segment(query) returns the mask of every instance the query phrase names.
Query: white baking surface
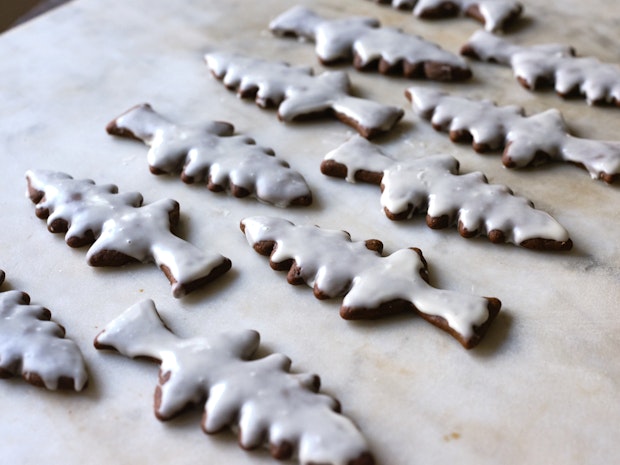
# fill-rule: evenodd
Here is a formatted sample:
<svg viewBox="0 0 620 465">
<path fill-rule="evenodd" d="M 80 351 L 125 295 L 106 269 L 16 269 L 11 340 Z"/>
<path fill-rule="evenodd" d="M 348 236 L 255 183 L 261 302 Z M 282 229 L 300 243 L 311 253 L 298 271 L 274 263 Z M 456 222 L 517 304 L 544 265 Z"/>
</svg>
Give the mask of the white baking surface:
<svg viewBox="0 0 620 465">
<path fill-rule="evenodd" d="M 199 428 L 200 407 L 164 424 L 155 419 L 151 402 L 158 372 L 156 364 L 93 349 L 93 338 L 108 322 L 140 299 L 153 298 L 170 328 L 186 337 L 236 328 L 254 328 L 262 334 L 263 353 L 284 352 L 293 359 L 293 370 L 320 373 L 324 391 L 340 399 L 344 411 L 365 432 L 378 464 L 594 464 L 620 461 L 620 338 L 620 189 L 590 179 L 586 172 L 569 165 L 555 165 L 519 171 L 503 169 L 498 155 L 477 156 L 467 145 L 454 145 L 414 115 L 402 92 L 412 81 L 350 71 L 356 93 L 405 108 L 405 118 L 391 135 L 377 140 L 387 152 L 403 158 L 440 152 L 457 156 L 463 171 L 482 170 L 493 183 L 505 183 L 553 215 L 570 231 L 575 247 L 570 253 L 543 253 L 459 237 L 455 230 L 431 231 L 421 219 L 391 223 L 379 209 L 379 188 L 325 177 L 318 170 L 323 156 L 355 133 L 335 120 L 283 125 L 274 114 L 239 99 L 211 77 L 202 59 L 204 52 L 223 49 L 320 68 L 311 45 L 272 37 L 266 26 L 273 17 L 295 3 L 282 0 L 207 1 L 78 0 L 0 36 L 0 156 L 2 160 L 0 266 L 8 275 L 2 288 L 28 291 L 34 303 L 46 305 L 84 352 L 91 382 L 82 393 L 48 392 L 17 379 L 0 380 L 0 463 L 95 464 L 176 463 L 274 464 L 268 452 L 240 450 L 232 433 L 205 436 Z M 431 281 L 435 286 L 501 298 L 504 308 L 480 346 L 468 352 L 449 336 L 411 314 L 369 322 L 346 322 L 338 316 L 339 301 L 317 301 L 307 286 L 292 287 L 246 244 L 237 224 L 250 215 L 278 215 L 296 222 L 349 230 L 355 240 L 381 238 L 388 253 L 410 245 L 422 248 L 429 263 Z M 88 267 L 84 251 L 67 248 L 61 236 L 50 234 L 25 195 L 25 170 L 38 168 L 65 171 L 78 178 L 117 184 L 121 192 L 139 190 L 148 202 L 171 196 L 182 204 L 182 237 L 230 257 L 234 268 L 221 279 L 181 300 L 173 299 L 165 276 L 150 264 L 108 270 Z M 175 121 L 193 123 L 211 119 L 227 120 L 302 172 L 313 190 L 315 201 L 310 208 L 282 209 L 209 192 L 204 186 L 185 186 L 176 176 L 152 176 L 147 169 L 145 145 L 105 134 L 106 122 L 142 101 Z M 507 36 L 528 44 L 550 41 L 572 43 L 580 54 L 620 63 L 620 10 L 604 0 L 525 2 L 525 19 Z M 450 85 L 413 81 L 416 85 L 437 86 L 456 93 L 524 106 L 529 114 L 556 106 L 580 136 L 604 139 L 619 138 L 620 108 L 590 108 L 581 100 L 564 101 L 549 92 L 532 93 L 520 88 L 507 68 L 472 62 L 475 77 L 468 83 Z M 466 18 L 430 23 L 365 0 L 302 2 L 326 16 L 369 15 L 457 50 L 480 25 Z"/>
</svg>

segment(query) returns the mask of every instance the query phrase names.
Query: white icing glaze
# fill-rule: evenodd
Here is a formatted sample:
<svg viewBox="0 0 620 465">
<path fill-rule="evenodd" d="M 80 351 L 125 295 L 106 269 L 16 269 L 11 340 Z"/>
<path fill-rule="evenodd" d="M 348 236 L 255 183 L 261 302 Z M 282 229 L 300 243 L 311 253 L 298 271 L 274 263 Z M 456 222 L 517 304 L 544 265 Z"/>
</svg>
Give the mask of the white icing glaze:
<svg viewBox="0 0 620 465">
<path fill-rule="evenodd" d="M 338 117 L 355 128 L 365 137 L 388 131 L 403 117 L 403 110 L 396 107 L 383 105 L 372 101 L 348 95 L 350 84 L 347 74 L 339 71 L 325 72 L 315 77 L 310 67 L 293 67 L 281 62 L 271 62 L 231 53 L 220 52 L 206 54 L 205 59 L 213 74 L 229 88 L 237 88 L 240 95 L 256 89 L 256 101 L 261 107 L 271 103 L 278 107 L 278 117 L 285 121 L 293 121 L 302 116 L 332 112 Z"/>
<path fill-rule="evenodd" d="M 298 269 L 299 276 L 314 290 L 329 298 L 344 296 L 342 308 L 377 310 L 381 305 L 398 300 L 410 302 L 422 314 L 443 317 L 451 329 L 466 342 L 475 335 L 475 328 L 485 323 L 489 319 L 488 300 L 482 297 L 433 288 L 419 274 L 426 269 L 424 262 L 414 249 L 402 249 L 388 256 L 367 248 L 364 242 L 352 242 L 349 234 L 343 231 L 326 230 L 313 226 L 300 226 L 283 219 L 268 217 L 250 217 L 241 221 L 248 243 L 252 246 L 261 242 L 275 242 L 276 246 L 271 255 L 271 262 L 278 263 L 293 259 Z"/>
<path fill-rule="evenodd" d="M 356 172 L 363 170 L 382 174 L 381 206 L 395 216 L 409 211 L 409 217 L 424 211 L 432 218 L 449 217 L 452 223 L 461 223 L 470 232 L 488 233 L 496 229 L 505 233 L 506 241 L 519 244 L 529 239 L 544 239 L 562 242 L 569 240 L 568 232 L 547 213 L 534 209 L 527 199 L 513 195 L 507 186 L 489 185 L 483 173 L 477 172 L 459 175 L 458 162 L 454 157 L 447 155 L 437 155 L 397 161 L 387 157 L 379 147 L 360 137 L 354 137 L 325 156 L 325 160 L 333 160 L 347 167 L 347 181 L 352 182 Z"/>
<path fill-rule="evenodd" d="M 520 15 L 523 8 L 521 2 L 506 0 L 461 0 L 461 11 L 466 11 L 472 7 L 476 7 L 483 19 L 484 26 L 487 31 L 498 31 L 504 28 L 506 22 Z M 431 2 L 428 0 L 420 0 L 423 2 Z M 438 1 L 434 0 L 435 4 Z"/>
<path fill-rule="evenodd" d="M 277 35 L 293 35 L 316 42 L 316 52 L 321 61 L 328 63 L 343 59 L 350 59 L 355 55 L 359 58 L 361 67 L 380 59 L 392 65 L 405 61 L 411 64 L 416 64 L 430 62 L 467 70 L 468 66 L 463 59 L 418 36 L 406 34 L 399 29 L 393 28 L 380 28 L 377 19 L 356 17 L 342 19 L 326 20 L 308 8 L 297 6 L 283 13 L 270 23 L 270 30 Z"/>
<path fill-rule="evenodd" d="M 509 66 L 512 56 L 525 50 L 526 48 L 513 43 L 497 36 L 484 31 L 476 31 L 470 38 L 464 47 L 470 46 L 476 53 L 481 61 L 494 61 Z M 544 54 L 548 56 L 571 56 L 573 52 L 571 47 L 562 44 L 548 43 L 527 47 L 528 50 L 534 53 Z"/>
<path fill-rule="evenodd" d="M 402 60 L 412 63 L 424 63 L 428 62 L 445 64 L 457 68 L 468 69 L 467 63 L 459 57 L 443 49 L 438 45 L 427 41 L 419 36 L 409 35 L 396 28 L 384 28 L 373 30 L 368 34 L 359 38 L 354 45 L 354 51 L 362 60 L 364 64 L 380 58 L 391 64 L 396 64 Z"/>
<path fill-rule="evenodd" d="M 576 90 L 583 96 L 589 104 L 600 103 L 615 103 L 620 102 L 620 66 L 609 63 L 602 63 L 598 59 L 590 57 L 575 57 L 571 47 L 559 44 L 546 44 L 531 46 L 519 46 L 484 31 L 478 31 L 470 38 L 465 47 L 471 49 L 482 61 L 494 61 L 512 67 L 515 76 L 529 89 L 535 89 L 541 79 L 552 83 L 559 95 L 570 95 Z"/>
<path fill-rule="evenodd" d="M 255 144 L 254 140 L 245 136 L 233 136 L 233 125 L 220 122 L 211 122 L 198 127 L 176 125 L 154 111 L 150 105 L 140 105 L 133 108 L 113 121 L 113 131 L 130 132 L 132 136 L 141 140 L 149 146 L 148 159 L 150 168 L 162 172 L 176 172 L 182 169 L 182 174 L 196 182 L 209 181 L 219 186 L 228 187 L 230 183 L 245 190 L 264 202 L 283 207 L 300 198 L 311 198 L 311 193 L 303 177 L 297 172 L 289 168 L 287 163 L 273 156 L 270 150 Z"/>
<path fill-rule="evenodd" d="M 620 172 L 620 141 L 601 141 L 579 138 L 569 134 L 569 130 L 559 111 L 554 108 L 531 116 L 524 116 L 522 108 L 515 106 L 498 106 L 487 100 L 478 101 L 454 96 L 432 89 L 412 87 L 406 90 L 416 113 L 431 121 L 435 128 L 445 131 L 466 131 L 471 133 L 474 144 L 486 146 L 492 149 L 500 149 L 504 146 L 503 162 L 508 167 L 524 167 L 540 161 L 536 158 L 539 153 L 545 153 L 551 160 L 577 163 L 583 166 L 594 179 L 617 176 Z"/>
<path fill-rule="evenodd" d="M 401 9 L 413 9 L 413 13 L 418 17 L 422 17 L 429 18 L 431 13 L 445 4 L 449 4 L 463 14 L 470 14 L 466 11 L 472 7 L 476 7 L 483 19 L 485 29 L 489 31 L 497 31 L 503 29 L 507 20 L 514 18 L 521 14 L 523 8 L 520 2 L 509 0 L 402 0 L 392 0 L 391 4 L 394 8 Z"/>
<path fill-rule="evenodd" d="M 319 463 L 338 465 L 346 465 L 364 454 L 368 454 L 368 447 L 364 438 L 351 421 L 335 411 L 337 403 L 333 398 L 314 392 L 315 375 L 288 373 L 291 362 L 285 355 L 275 353 L 259 359 L 251 359 L 259 345 L 259 334 L 249 329 L 222 333 L 209 338 L 201 337 L 181 339 L 168 330 L 162 323 L 152 300 L 145 300 L 134 305 L 110 323 L 96 339 L 96 346 L 111 347 L 128 357 L 147 356 L 161 361 L 161 373 L 167 380 L 159 384 L 161 398 L 156 413 L 159 418 L 166 419 L 178 414 L 189 403 L 197 403 L 207 397 L 203 427 L 206 432 L 215 433 L 226 427 L 240 428 L 240 445 L 246 448 L 260 446 L 266 439 L 270 444 L 279 445 L 285 442 L 293 446 L 302 464 Z"/>
<path fill-rule="evenodd" d="M 339 60 L 352 58 L 353 45 L 359 37 L 369 33 L 380 26 L 379 21 L 373 18 L 365 17 L 352 17 L 341 19 L 327 20 L 312 10 L 302 6 L 295 6 L 273 19 L 269 25 L 269 30 L 277 36 L 291 35 L 315 42 L 315 49 L 320 60 L 327 63 Z"/>
<path fill-rule="evenodd" d="M 32 375 L 39 377 L 47 389 L 53 390 L 58 389 L 60 378 L 73 379 L 73 390 L 80 391 L 86 386 L 88 376 L 82 354 L 75 342 L 64 338 L 64 329 L 56 323 L 46 319 L 47 312 L 42 306 L 30 304 L 28 296 L 18 291 L 0 292 L 0 369 L 8 371 L 15 375 L 20 374 L 27 379 Z"/>
<path fill-rule="evenodd" d="M 36 206 L 39 211 L 50 211 L 46 222 L 51 226 L 57 219 L 68 223 L 67 240 L 72 237 L 82 238 L 89 230 L 96 239 L 86 254 L 90 265 L 100 265 L 93 257 L 102 252 L 109 251 L 118 252 L 141 262 L 155 262 L 158 267 L 168 268 L 174 297 L 182 297 L 188 286 L 199 280 L 208 280 L 212 272 L 228 263 L 228 259 L 214 252 L 203 251 L 174 235 L 170 230 L 170 213 L 178 209 L 178 203 L 171 199 L 164 199 L 142 207 L 142 196 L 138 193 L 118 194 L 115 185 L 96 186 L 92 180 L 75 180 L 65 173 L 37 170 L 27 172 L 26 176 L 32 189 L 45 193 L 44 197 Z"/>
</svg>

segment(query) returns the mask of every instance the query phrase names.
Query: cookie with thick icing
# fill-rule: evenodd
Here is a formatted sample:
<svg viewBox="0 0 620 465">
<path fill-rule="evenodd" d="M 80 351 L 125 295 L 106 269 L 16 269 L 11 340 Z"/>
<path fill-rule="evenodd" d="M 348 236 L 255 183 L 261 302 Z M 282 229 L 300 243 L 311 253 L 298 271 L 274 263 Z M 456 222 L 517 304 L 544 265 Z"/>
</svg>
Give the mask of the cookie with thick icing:
<svg viewBox="0 0 620 465">
<path fill-rule="evenodd" d="M 49 231 L 55 233 L 65 233 L 66 243 L 72 247 L 90 246 L 86 256 L 90 266 L 120 266 L 130 262 L 154 262 L 164 273 L 172 285 L 172 292 L 175 297 L 180 297 L 215 279 L 230 269 L 231 263 L 229 259 L 215 252 L 204 251 L 173 234 L 172 229 L 178 224 L 180 207 L 176 200 L 164 199 L 144 206 L 142 195 L 136 192 L 119 193 L 116 185 L 97 185 L 90 179 L 77 180 L 65 173 L 40 170 L 31 170 L 26 173 L 29 198 L 36 204 L 35 213 L 40 219 L 46 219 Z"/>
<path fill-rule="evenodd" d="M 501 31 L 517 19 L 522 13 L 523 7 L 520 2 L 512 0 L 373 0 L 377 3 L 384 4 L 390 4 L 393 8 L 405 10 L 412 10 L 415 16 L 426 19 L 439 19 L 462 15 L 470 17 L 482 23 L 487 31 Z"/>
<path fill-rule="evenodd" d="M 260 358 L 255 355 L 261 339 L 256 331 L 242 330 L 221 333 L 211 337 L 180 338 L 170 331 L 162 321 L 152 300 L 145 300 L 134 305 L 106 326 L 94 342 L 96 349 L 113 349 L 130 358 L 145 357 L 160 362 L 160 372 L 155 395 L 155 415 L 161 420 L 167 420 L 179 414 L 188 406 L 206 401 L 201 426 L 206 433 L 217 433 L 226 428 L 237 430 L 241 448 L 252 449 L 266 445 L 274 457 L 281 460 L 297 456 L 301 464 L 350 465 L 373 465 L 374 460 L 363 435 L 351 421 L 340 412 L 340 403 L 333 398 L 319 392 L 320 380 L 317 375 L 290 372 L 291 359 L 281 354 L 273 354 Z"/>
<path fill-rule="evenodd" d="M 620 106 L 620 65 L 609 63 L 604 63 L 593 57 L 578 57 L 572 47 L 560 44 L 543 44 L 531 46 L 522 46 L 484 31 L 477 31 L 462 48 L 461 53 L 466 56 L 511 67 L 516 78 L 523 87 L 532 90 L 552 86 L 560 97 L 569 97 L 578 96 L 586 99 L 589 104 L 609 104 Z"/>
<path fill-rule="evenodd" d="M 502 161 L 506 167 L 515 168 L 540 165 L 549 161 L 572 163 L 585 168 L 593 179 L 600 179 L 608 183 L 612 183 L 620 179 L 620 141 L 601 141 L 576 137 L 572 135 L 560 112 L 554 108 L 541 113 L 526 116 L 523 108 L 518 106 L 498 106 L 489 100 L 474 100 L 445 93 L 434 89 L 412 87 L 406 90 L 406 97 L 411 101 L 414 111 L 423 118 L 429 120 L 436 130 L 447 132 L 452 142 L 469 141 L 478 153 L 503 149 Z"/>
<path fill-rule="evenodd" d="M 208 189 L 214 192 L 228 191 L 235 197 L 253 196 L 260 201 L 282 207 L 293 205 L 306 206 L 312 203 L 312 194 L 303 176 L 290 168 L 286 162 L 275 157 L 273 150 L 257 145 L 252 138 L 234 134 L 234 127 L 229 123 L 212 121 L 200 126 L 178 125 L 159 114 L 147 103 L 132 108 L 110 122 L 106 129 L 109 134 L 136 139 L 149 146 L 148 159 L 150 171 L 154 174 L 181 172 L 181 178 L 185 183 L 206 182 Z"/>
<path fill-rule="evenodd" d="M 531 201 L 513 194 L 512 190 L 506 186 L 489 184 L 484 174 L 477 172 L 459 174 L 459 161 L 449 155 L 433 155 L 399 161 L 389 157 L 376 145 L 360 137 L 354 137 L 326 155 L 321 165 L 321 171 L 326 175 L 343 178 L 352 183 L 359 181 L 381 185 L 381 205 L 387 217 L 393 220 L 409 219 L 416 214 L 426 214 L 427 225 L 435 230 L 456 225 L 461 236 L 468 238 L 484 234 L 494 243 L 510 242 L 530 249 L 549 250 L 568 250 L 573 246 L 568 233 L 558 222 L 545 212 L 535 209 Z"/>
<path fill-rule="evenodd" d="M 402 109 L 349 95 L 350 83 L 348 75 L 341 71 L 331 71 L 314 75 L 312 68 L 291 66 L 286 63 L 269 61 L 226 52 L 213 52 L 206 55 L 205 60 L 213 75 L 228 88 L 236 91 L 241 98 L 253 98 L 258 106 L 265 108 L 277 108 L 278 119 L 287 122 L 297 121 L 319 116 L 332 116 L 354 128 L 364 137 L 369 138 L 390 131 L 402 117 L 404 113 Z"/>
<path fill-rule="evenodd" d="M 28 383 L 51 390 L 62 389 L 80 391 L 87 385 L 88 375 L 82 353 L 75 342 L 65 337 L 65 329 L 56 322 L 51 321 L 51 313 L 47 308 L 31 303 L 29 295 L 21 291 L 10 290 L 0 292 L 0 378 L 8 378 L 14 376 L 22 376 Z M 4 280 L 5 274 L 0 269 L 0 286 Z"/>
<path fill-rule="evenodd" d="M 467 349 L 477 346 L 500 309 L 501 303 L 498 299 L 478 296 L 434 288 L 428 282 L 427 264 L 420 250 L 413 248 L 401 249 L 388 256 L 382 255 L 383 245 L 379 240 L 353 241 L 346 231 L 327 230 L 314 226 L 298 226 L 284 219 L 271 217 L 249 217 L 241 221 L 241 227 L 249 244 L 257 252 L 270 258 L 270 264 L 273 269 L 288 272 L 287 279 L 290 284 L 306 284 L 313 288 L 314 295 L 319 299 L 343 297 L 340 314 L 343 319 L 373 319 L 404 311 L 412 310 L 431 323 L 455 337 Z"/>
<path fill-rule="evenodd" d="M 381 74 L 400 74 L 410 78 L 423 78 L 442 81 L 461 81 L 471 77 L 471 71 L 464 59 L 419 36 L 407 34 L 398 28 L 382 27 L 377 19 L 363 17 L 353 17 L 329 20 L 322 17 L 308 8 L 297 6 L 281 14 L 270 23 L 270 29 L 276 36 L 291 36 L 315 42 L 315 50 L 320 61 L 325 65 L 345 61 L 352 61 L 356 69 L 361 70 L 377 69 Z"/>
</svg>

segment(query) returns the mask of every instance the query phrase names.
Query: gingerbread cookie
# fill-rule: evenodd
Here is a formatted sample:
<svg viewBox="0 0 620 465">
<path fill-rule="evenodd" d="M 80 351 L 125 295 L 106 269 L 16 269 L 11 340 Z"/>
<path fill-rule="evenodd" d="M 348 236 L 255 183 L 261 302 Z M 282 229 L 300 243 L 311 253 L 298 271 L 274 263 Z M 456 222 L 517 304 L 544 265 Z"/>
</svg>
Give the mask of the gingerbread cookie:
<svg viewBox="0 0 620 465">
<path fill-rule="evenodd" d="M 260 342 L 259 334 L 251 330 L 240 330 L 222 333 L 211 337 L 180 338 L 171 332 L 162 321 L 152 300 L 145 300 L 133 306 L 110 323 L 95 339 L 96 349 L 113 349 L 128 357 L 146 357 L 160 362 L 160 373 L 155 395 L 155 415 L 161 420 L 167 420 L 179 414 L 186 407 L 206 400 L 201 427 L 207 433 L 217 433 L 227 427 L 239 430 L 239 444 L 245 449 L 253 449 L 266 444 L 275 458 L 282 460 L 297 456 L 301 464 L 372 465 L 374 461 L 364 437 L 351 421 L 340 413 L 339 403 L 329 396 L 319 393 L 320 379 L 317 375 L 289 373 L 291 360 L 283 354 L 272 354 L 262 358 L 254 358 Z"/>
<path fill-rule="evenodd" d="M 313 116 L 331 115 L 356 129 L 363 136 L 369 138 L 391 130 L 404 114 L 402 109 L 349 95 L 350 83 L 347 73 L 339 71 L 325 72 L 319 75 L 314 75 L 312 69 L 307 67 L 296 67 L 280 62 L 272 62 L 248 57 L 232 53 L 220 52 L 206 54 L 205 59 L 213 75 L 229 89 L 236 89 L 239 96 L 243 98 L 255 98 L 256 104 L 263 108 L 272 107 L 278 108 L 278 119 L 287 122 L 295 121 Z"/>
<path fill-rule="evenodd" d="M 321 165 L 322 174 L 344 178 L 350 182 L 361 181 L 381 185 L 381 204 L 386 215 L 393 220 L 410 219 L 414 214 L 425 213 L 427 225 L 435 230 L 457 225 L 459 233 L 466 238 L 484 234 L 494 243 L 510 242 L 530 249 L 559 250 L 568 250 L 573 246 L 566 230 L 549 215 L 541 210 L 536 210 L 531 202 L 524 198 L 517 196 L 506 186 L 489 184 L 484 174 L 477 172 L 459 174 L 459 163 L 454 157 L 447 155 L 434 155 L 400 161 L 387 157 L 379 147 L 360 137 L 354 137 L 327 155 Z"/>
<path fill-rule="evenodd" d="M 51 390 L 64 389 L 80 391 L 87 385 L 88 377 L 82 353 L 75 342 L 65 338 L 65 329 L 60 325 L 51 321 L 51 311 L 39 305 L 31 304 L 29 295 L 23 292 L 11 290 L 0 292 L 0 379 L 21 375 L 28 383 Z M 0 286 L 4 280 L 5 274 L 0 269 Z"/>
<path fill-rule="evenodd" d="M 331 20 L 325 19 L 308 8 L 297 6 L 280 15 L 270 23 L 270 29 L 275 35 L 297 37 L 315 42 L 317 54 L 323 65 L 352 60 L 355 67 L 359 70 L 377 69 L 383 74 L 400 74 L 410 78 L 423 78 L 442 81 L 458 81 L 470 78 L 472 74 L 466 62 L 461 58 L 418 36 L 407 34 L 397 28 L 381 27 L 378 20 L 371 18 L 359 17 Z"/>
<path fill-rule="evenodd" d="M 526 88 L 532 90 L 551 85 L 561 97 L 583 96 L 589 104 L 614 104 L 620 107 L 620 65 L 604 63 L 593 57 L 577 57 L 572 47 L 559 44 L 546 44 L 531 46 L 520 46 L 483 31 L 477 31 L 462 48 L 461 53 L 470 57 L 511 67 L 517 80 Z"/>
<path fill-rule="evenodd" d="M 106 129 L 109 134 L 140 140 L 149 146 L 148 161 L 152 174 L 173 173 L 181 170 L 181 178 L 185 183 L 206 182 L 210 191 L 219 192 L 228 190 L 236 197 L 245 197 L 251 195 L 264 202 L 282 207 L 293 205 L 305 206 L 312 203 L 312 195 L 306 182 L 300 174 L 289 167 L 287 163 L 276 158 L 272 150 L 257 145 L 252 138 L 233 134 L 235 129 L 231 124 L 222 122 L 211 122 L 199 127 L 177 125 L 160 115 L 147 103 L 132 108 L 108 124 Z"/>
<path fill-rule="evenodd" d="M 601 141 L 574 137 L 570 132 L 560 112 L 554 109 L 529 116 L 525 116 L 523 108 L 516 106 L 498 106 L 487 100 L 474 100 L 450 95 L 434 89 L 411 87 L 406 92 L 406 96 L 412 103 L 414 111 L 423 118 L 430 120 L 435 130 L 448 132 L 452 142 L 472 140 L 473 148 L 479 152 L 504 149 L 502 160 L 504 165 L 510 168 L 537 165 L 550 161 L 570 162 L 586 169 L 593 179 L 601 179 L 608 183 L 616 181 L 620 176 L 620 142 L 612 141 Z"/>
<path fill-rule="evenodd" d="M 231 266 L 230 260 L 216 253 L 203 251 L 174 235 L 171 231 L 179 221 L 179 203 L 169 198 L 144 206 L 142 196 L 135 192 L 119 194 L 116 185 L 97 185 L 91 180 L 76 180 L 64 173 L 40 170 L 27 172 L 28 195 L 36 205 L 36 216 L 47 220 L 48 228 L 52 233 L 66 233 L 65 239 L 68 246 L 77 247 L 92 244 L 87 253 L 87 261 L 92 266 L 119 266 L 131 262 L 154 262 L 164 273 L 172 285 L 172 292 L 175 297 L 180 297 L 213 280 L 229 270 Z"/>
<path fill-rule="evenodd" d="M 502 30 L 521 15 L 523 8 L 521 3 L 513 0 L 373 0 L 377 3 L 390 4 L 394 8 L 406 10 L 412 10 L 415 16 L 426 19 L 435 19 L 451 17 L 463 14 L 479 21 L 484 25 L 485 29 L 492 32 Z"/>
<path fill-rule="evenodd" d="M 314 226 L 298 226 L 284 219 L 267 217 L 253 217 L 242 220 L 241 227 L 250 245 L 259 253 L 270 257 L 270 264 L 273 269 L 288 271 L 287 281 L 291 284 L 306 284 L 313 288 L 314 294 L 319 300 L 344 296 L 339 315 L 346 319 L 372 319 L 407 310 L 413 310 L 428 321 L 452 335 L 466 348 L 471 348 L 478 344 L 500 309 L 501 303 L 498 299 L 482 297 L 434 288 L 428 284 L 427 264 L 420 250 L 412 248 L 402 249 L 388 256 L 382 256 L 383 244 L 377 240 L 353 242 L 346 231 L 324 230 Z"/>
</svg>

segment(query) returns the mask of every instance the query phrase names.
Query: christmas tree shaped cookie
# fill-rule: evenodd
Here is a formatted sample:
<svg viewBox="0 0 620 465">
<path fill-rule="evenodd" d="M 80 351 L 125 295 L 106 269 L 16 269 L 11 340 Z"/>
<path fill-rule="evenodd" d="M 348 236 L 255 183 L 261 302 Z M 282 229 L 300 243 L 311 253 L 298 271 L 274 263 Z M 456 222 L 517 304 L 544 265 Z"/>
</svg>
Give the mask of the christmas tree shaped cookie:
<svg viewBox="0 0 620 465">
<path fill-rule="evenodd" d="M 477 20 L 482 23 L 487 31 L 498 31 L 503 29 L 521 15 L 523 8 L 520 2 L 512 0 L 373 0 L 377 3 L 390 4 L 394 8 L 405 10 L 412 10 L 415 16 L 426 19 L 434 19 L 451 17 L 463 14 Z"/>
<path fill-rule="evenodd" d="M 51 320 L 51 314 L 49 310 L 39 305 L 31 304 L 29 295 L 23 292 L 13 290 L 0 292 L 0 379 L 20 375 L 29 383 L 52 390 L 63 389 L 81 390 L 86 386 L 88 377 L 81 351 L 73 341 L 65 338 L 65 329 Z M 0 269 L 0 286 L 4 280 L 5 274 Z"/>
<path fill-rule="evenodd" d="M 533 90 L 551 85 L 561 97 L 583 96 L 589 104 L 614 104 L 620 107 L 620 66 L 610 63 L 604 63 L 593 57 L 577 57 L 572 47 L 560 44 L 545 44 L 530 46 L 521 46 L 484 31 L 477 31 L 463 47 L 461 53 L 470 57 L 511 67 L 516 78 L 525 88 Z"/>
<path fill-rule="evenodd" d="M 183 339 L 175 335 L 163 324 L 152 300 L 145 300 L 133 306 L 105 327 L 95 340 L 95 347 L 99 349 L 113 349 L 128 357 L 146 357 L 160 362 L 160 373 L 155 395 L 155 414 L 161 420 L 167 420 L 179 414 L 186 406 L 205 402 L 202 428 L 207 433 L 217 433 L 228 427 L 238 429 L 240 446 L 250 450 L 267 444 L 273 457 L 281 460 L 296 456 L 301 464 L 372 465 L 374 461 L 363 435 L 348 418 L 339 413 L 339 403 L 329 396 L 319 393 L 320 379 L 317 375 L 289 373 L 291 360 L 283 354 L 272 354 L 262 358 L 254 358 L 260 341 L 258 332 L 247 330 L 221 333 L 212 337 L 198 337 Z"/>
<path fill-rule="evenodd" d="M 97 185 L 91 180 L 77 180 L 64 173 L 39 170 L 27 171 L 28 195 L 36 205 L 35 213 L 39 218 L 47 219 L 48 229 L 54 233 L 66 233 L 65 240 L 69 246 L 76 247 L 92 244 L 87 253 L 87 261 L 92 266 L 119 266 L 131 262 L 154 262 L 164 273 L 172 285 L 173 296 L 180 297 L 213 280 L 229 270 L 231 266 L 230 260 L 214 252 L 203 251 L 173 234 L 171 230 L 179 222 L 179 203 L 169 198 L 144 206 L 142 196 L 136 192 L 119 194 L 116 185 Z"/>
<path fill-rule="evenodd" d="M 251 195 L 264 202 L 278 206 L 301 205 L 309 205 L 312 200 L 312 195 L 303 177 L 297 172 L 290 169 L 287 163 L 276 158 L 272 150 L 258 145 L 250 137 L 234 135 L 234 128 L 231 124 L 222 122 L 211 122 L 198 127 L 177 125 L 163 117 L 147 104 L 142 104 L 131 109 L 109 123 L 107 127 L 108 133 L 119 136 L 132 138 L 142 141 L 149 146 L 148 161 L 151 172 L 156 174 L 181 172 L 181 178 L 185 183 L 206 182 L 210 191 L 219 192 L 228 190 L 236 197 L 245 197 Z"/>
<path fill-rule="evenodd" d="M 382 28 L 377 20 L 371 18 L 359 17 L 331 20 L 324 19 L 313 11 L 304 7 L 298 6 L 287 11 L 270 22 L 270 31 L 279 36 L 292 36 L 316 42 L 315 50 L 321 62 L 327 64 L 352 60 L 355 67 L 360 70 L 375 69 L 384 74 L 401 74 L 407 77 L 416 78 L 422 77 L 433 80 L 446 81 L 459 81 L 471 78 L 471 71 L 463 59 L 418 36 L 406 34 L 399 29 L 386 27 Z"/>
<path fill-rule="evenodd" d="M 239 96 L 243 98 L 253 98 L 260 107 L 266 108 L 270 107 L 277 108 L 278 119 L 289 122 L 316 116 L 332 116 L 353 127 L 363 136 L 368 138 L 390 131 L 402 117 L 404 113 L 402 109 L 349 95 L 350 83 L 347 73 L 340 71 L 325 72 L 319 75 L 314 75 L 310 67 L 296 67 L 280 62 L 272 62 L 227 52 L 214 52 L 206 55 L 205 60 L 213 75 L 229 89 L 236 89 Z"/>
<path fill-rule="evenodd" d="M 412 103 L 414 111 L 423 118 L 430 120 L 435 130 L 448 132 L 451 140 L 455 142 L 471 140 L 474 149 L 479 152 L 504 149 L 502 159 L 505 167 L 513 168 L 539 165 L 548 161 L 569 162 L 585 168 L 593 179 L 601 179 L 608 183 L 616 181 L 620 176 L 620 141 L 601 141 L 576 137 L 571 134 L 560 112 L 554 109 L 529 116 L 525 116 L 523 108 L 516 106 L 498 106 L 487 100 L 474 100 L 450 95 L 434 89 L 411 87 L 406 92 L 406 96 Z"/>
<path fill-rule="evenodd" d="M 548 214 L 534 208 L 531 202 L 522 197 L 515 196 L 507 186 L 489 184 L 485 176 L 479 172 L 459 174 L 459 162 L 450 155 L 434 155 L 397 161 L 385 155 L 379 147 L 360 137 L 355 137 L 325 156 L 320 169 L 326 175 L 344 178 L 350 182 L 361 181 L 381 185 L 381 204 L 386 215 L 393 220 L 408 219 L 415 214 L 426 213 L 426 221 L 429 227 L 436 229 L 457 225 L 460 234 L 464 237 L 472 237 L 485 233 L 491 241 L 497 243 L 510 242 L 527 248 L 538 249 L 569 250 L 572 246 L 567 231 Z"/>
<path fill-rule="evenodd" d="M 251 217 L 242 220 L 241 227 L 249 244 L 259 253 L 270 257 L 270 264 L 273 269 L 288 271 L 287 281 L 291 284 L 306 284 L 313 288 L 314 294 L 319 299 L 343 297 L 340 315 L 346 319 L 364 319 L 377 318 L 398 312 L 412 310 L 428 321 L 452 335 L 466 348 L 471 348 L 478 344 L 502 306 L 498 299 L 482 297 L 434 288 L 428 284 L 427 264 L 420 250 L 411 248 L 399 250 L 388 256 L 382 256 L 383 244 L 377 240 L 353 242 L 346 231 L 325 230 L 314 226 L 298 226 L 284 219 L 268 217 Z"/>
</svg>

